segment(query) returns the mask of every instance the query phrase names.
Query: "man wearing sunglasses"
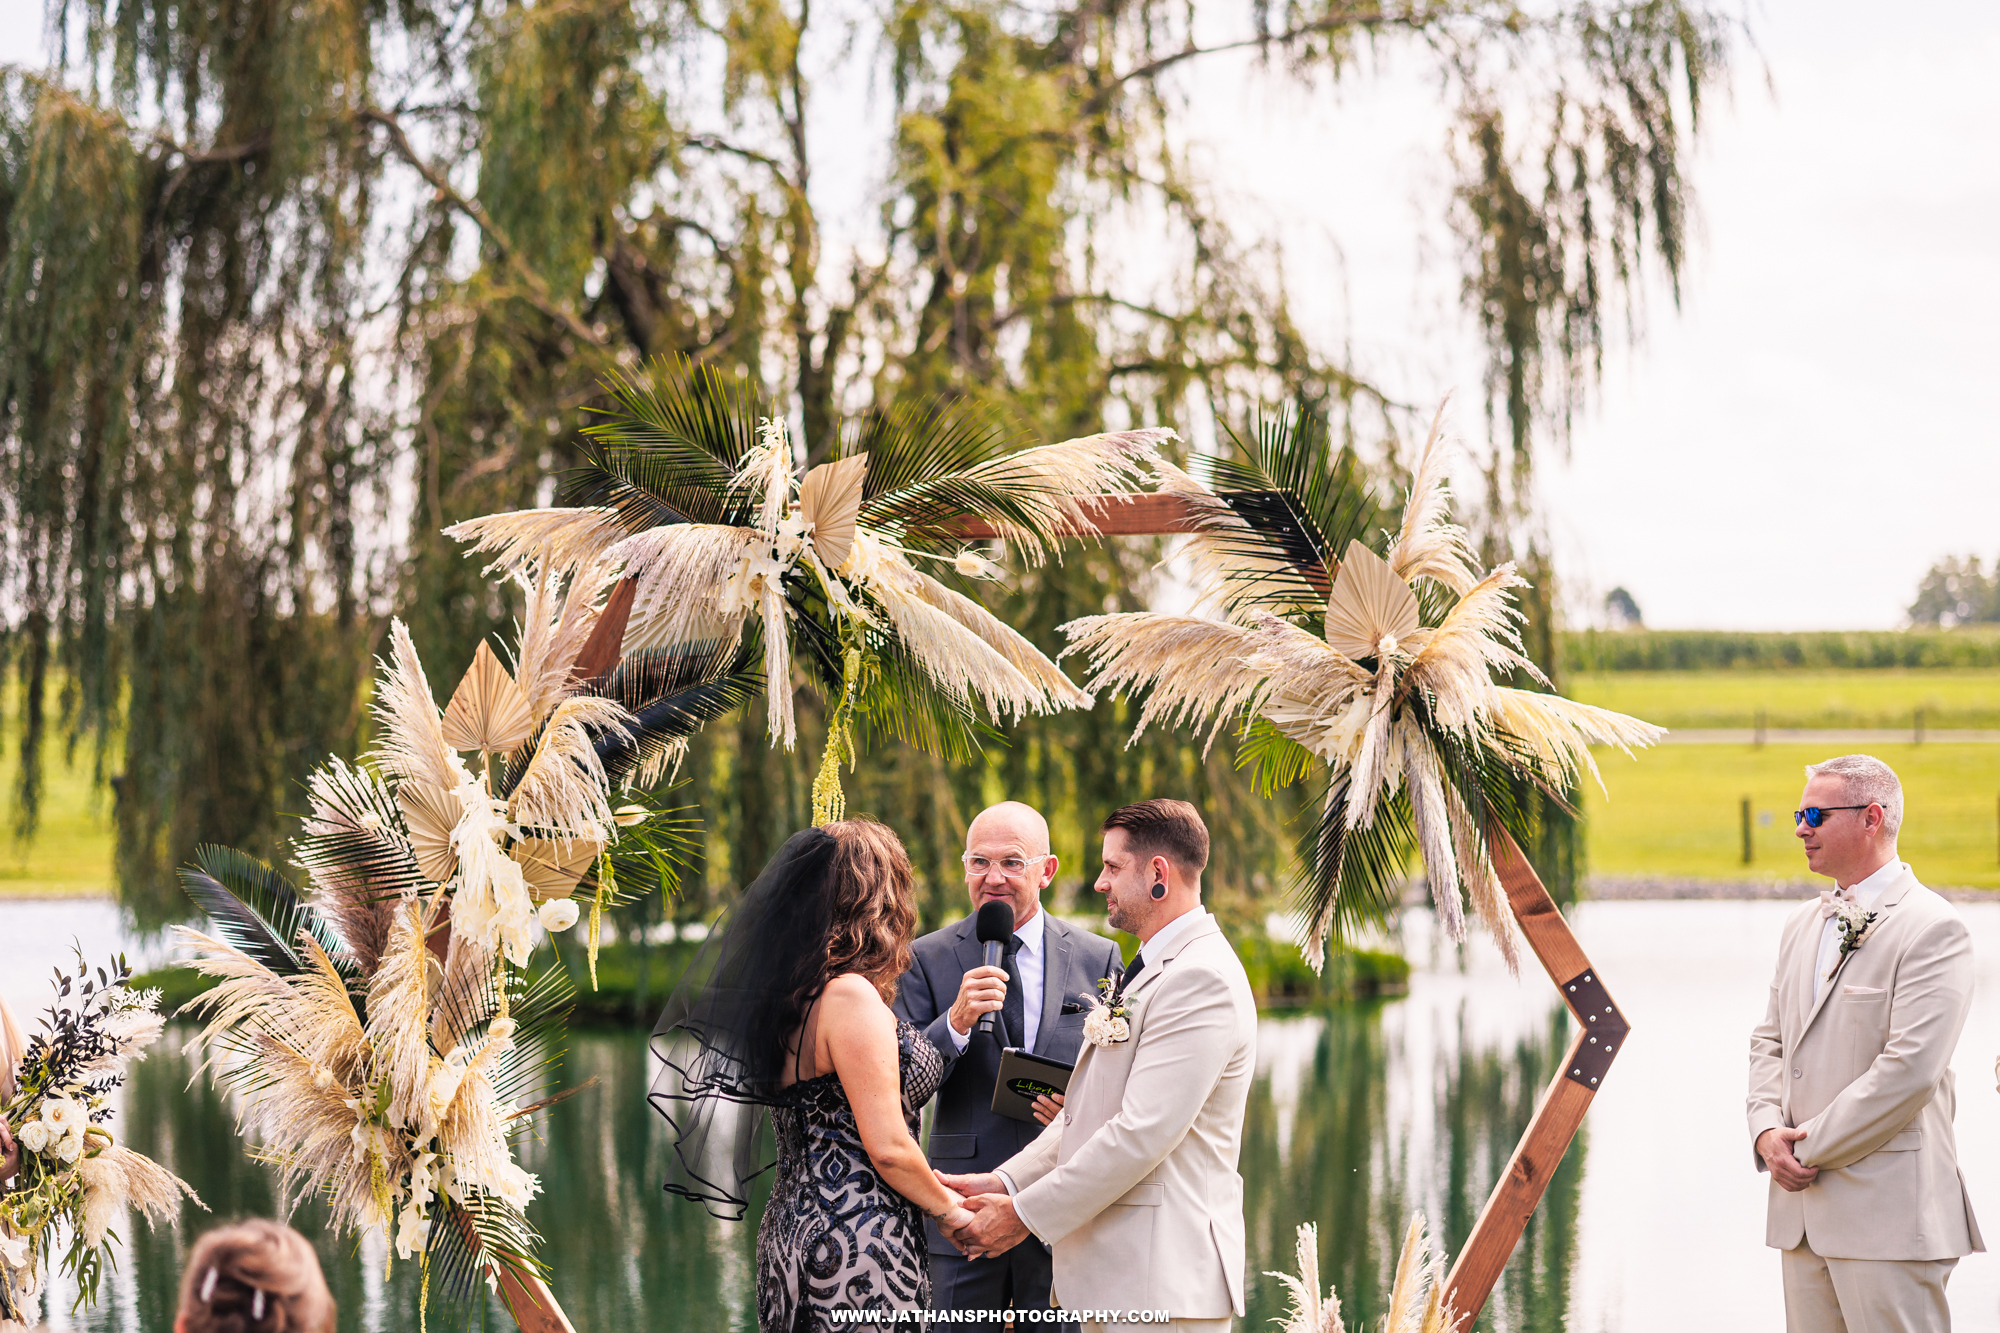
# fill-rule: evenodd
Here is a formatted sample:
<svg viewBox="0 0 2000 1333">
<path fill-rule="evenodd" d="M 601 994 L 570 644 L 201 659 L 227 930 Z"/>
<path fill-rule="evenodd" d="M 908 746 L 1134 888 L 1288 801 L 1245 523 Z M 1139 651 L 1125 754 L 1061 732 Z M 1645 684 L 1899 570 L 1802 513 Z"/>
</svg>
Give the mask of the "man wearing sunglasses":
<svg viewBox="0 0 2000 1333">
<path fill-rule="evenodd" d="M 1810 766 L 1795 825 L 1810 869 L 1836 885 L 1792 915 L 1783 930 L 1767 1016 L 1751 1038 L 1748 1121 L 1757 1168 L 1771 1173 L 1766 1243 L 1780 1250 L 1789 1333 L 1950 1329 L 1944 1286 L 1961 1255 L 1984 1249 L 1955 1156 L 1952 1056 L 1969 1009 L 1974 970 L 1969 933 L 1950 903 L 1921 885 L 1896 852 L 1904 798 L 1895 772 L 1874 757 L 1853 754 Z"/>
<path fill-rule="evenodd" d="M 971 914 L 913 942 L 911 967 L 900 980 L 895 1012 L 921 1029 L 947 1061 L 948 1073 L 936 1096 L 927 1153 L 934 1169 L 953 1174 L 986 1173 L 1028 1145 L 1060 1106 L 1060 1099 L 1039 1099 L 1036 1110 L 1040 1124 L 1008 1118 L 991 1110 L 1003 1047 L 1012 1046 L 1073 1066 L 1079 1056 L 1087 1007 L 1082 996 L 1096 994 L 1098 980 L 1118 977 L 1122 960 L 1116 942 L 1052 917 L 1039 901 L 1059 870 L 1045 819 L 1025 803 L 1006 802 L 981 812 L 968 827 L 963 861 Z M 969 1260 L 931 1222 L 927 1224 L 934 1310 L 1046 1309 L 1051 1301 L 1051 1251 L 1039 1242 L 1025 1243 L 992 1258 Z M 975 924 L 980 907 L 997 900 L 1011 904 L 1014 915 L 1014 939 L 1003 951 L 1003 967 L 985 966 Z M 992 1032 L 978 1032 L 978 1019 L 996 1013 Z"/>
</svg>

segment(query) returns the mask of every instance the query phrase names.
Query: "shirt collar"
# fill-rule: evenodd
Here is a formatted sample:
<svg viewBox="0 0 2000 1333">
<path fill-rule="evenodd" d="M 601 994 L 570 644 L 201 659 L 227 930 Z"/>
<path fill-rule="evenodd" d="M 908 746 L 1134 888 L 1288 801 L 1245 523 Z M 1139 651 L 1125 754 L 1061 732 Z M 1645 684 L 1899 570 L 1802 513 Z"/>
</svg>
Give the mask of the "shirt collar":
<svg viewBox="0 0 2000 1333">
<path fill-rule="evenodd" d="M 1908 869 L 1907 864 L 1897 860 L 1892 860 L 1851 888 L 1856 902 L 1865 909 L 1873 910 L 1889 886 Z"/>
<path fill-rule="evenodd" d="M 1172 944 L 1195 927 L 1211 919 L 1211 913 L 1198 907 L 1173 920 L 1154 934 L 1141 948 L 1140 952 L 1144 955 L 1149 966 L 1156 964 Z"/>
<path fill-rule="evenodd" d="M 1016 927 L 1014 933 L 1021 941 L 1018 952 L 1040 953 L 1048 914 L 1046 907 L 1039 907 L 1034 915 L 1027 922 Z"/>
</svg>

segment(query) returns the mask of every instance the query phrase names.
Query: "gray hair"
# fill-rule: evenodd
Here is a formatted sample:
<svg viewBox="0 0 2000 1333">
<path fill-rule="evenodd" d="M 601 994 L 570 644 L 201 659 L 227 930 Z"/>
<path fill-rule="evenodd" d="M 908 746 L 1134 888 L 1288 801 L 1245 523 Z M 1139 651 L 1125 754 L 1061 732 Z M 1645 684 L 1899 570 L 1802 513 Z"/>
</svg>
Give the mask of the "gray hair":
<svg viewBox="0 0 2000 1333">
<path fill-rule="evenodd" d="M 1882 835 L 1893 839 L 1899 831 L 1904 809 L 1903 788 L 1895 772 L 1885 763 L 1869 755 L 1851 754 L 1804 766 L 1807 780 L 1823 774 L 1841 779 L 1851 802 L 1879 804 L 1884 812 Z"/>
</svg>

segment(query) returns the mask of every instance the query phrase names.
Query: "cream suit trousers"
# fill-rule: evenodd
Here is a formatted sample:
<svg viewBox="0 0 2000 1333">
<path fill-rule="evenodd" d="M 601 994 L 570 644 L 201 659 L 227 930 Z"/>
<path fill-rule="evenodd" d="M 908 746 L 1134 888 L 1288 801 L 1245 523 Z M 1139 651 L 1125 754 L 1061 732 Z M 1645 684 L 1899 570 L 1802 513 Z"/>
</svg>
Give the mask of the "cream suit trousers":
<svg viewBox="0 0 2000 1333">
<path fill-rule="evenodd" d="M 1944 1288 L 1958 1260 L 1913 1261 L 1826 1259 L 1813 1252 L 1808 1243 L 1782 1252 L 1782 1268 L 1788 1333 L 1947 1333 L 1951 1324 Z"/>
</svg>

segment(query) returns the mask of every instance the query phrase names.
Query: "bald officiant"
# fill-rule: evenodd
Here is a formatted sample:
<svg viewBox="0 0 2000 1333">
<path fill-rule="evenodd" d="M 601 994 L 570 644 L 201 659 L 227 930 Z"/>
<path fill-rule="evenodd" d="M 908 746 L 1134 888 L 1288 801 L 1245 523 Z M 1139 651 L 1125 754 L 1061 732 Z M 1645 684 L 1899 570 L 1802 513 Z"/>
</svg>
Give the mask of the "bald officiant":
<svg viewBox="0 0 2000 1333">
<path fill-rule="evenodd" d="M 1077 1061 L 1088 1004 L 1099 980 L 1117 976 L 1121 961 L 1115 942 L 1052 917 L 1040 901 L 1059 870 L 1045 819 L 1029 805 L 1006 801 L 981 812 L 968 827 L 963 860 L 971 914 L 914 942 L 912 964 L 901 980 L 895 1011 L 920 1028 L 945 1058 L 949 1071 L 936 1097 L 927 1154 L 934 1168 L 955 1175 L 990 1171 L 1032 1141 L 1059 1104 L 1044 1097 L 1037 1104 L 1038 1122 L 1011 1118 L 991 1110 L 1003 1049 L 1011 1046 L 1070 1065 Z M 1051 1260 L 1047 1247 L 1031 1241 L 993 1258 L 968 1260 L 931 1223 L 927 1224 L 935 1310 L 991 1310 L 1045 1308 L 1050 1304 Z M 1004 902 L 1013 909 L 1012 939 L 1004 944 L 1002 967 L 984 967 L 976 922 L 982 906 Z M 995 1012 L 992 1032 L 977 1031 L 980 1017 Z"/>
</svg>

